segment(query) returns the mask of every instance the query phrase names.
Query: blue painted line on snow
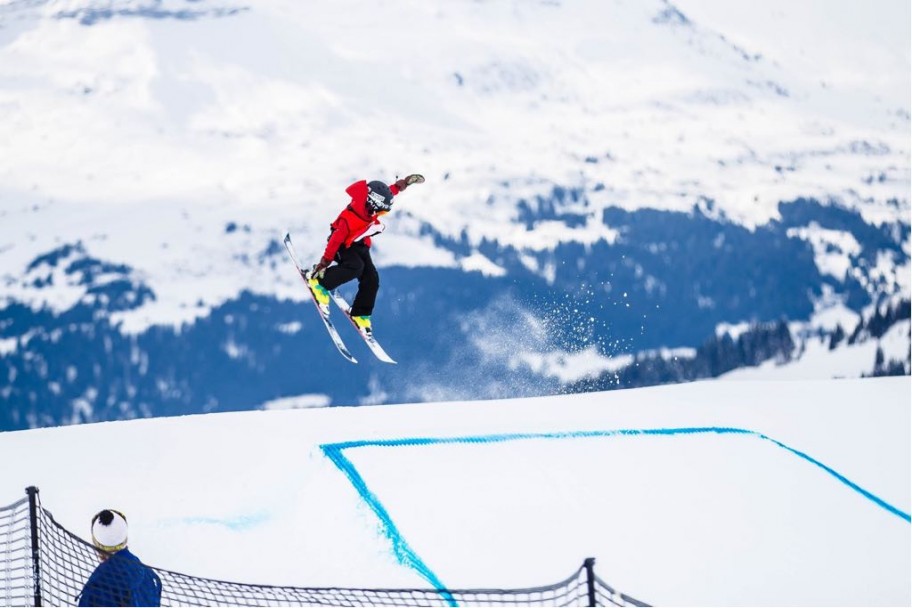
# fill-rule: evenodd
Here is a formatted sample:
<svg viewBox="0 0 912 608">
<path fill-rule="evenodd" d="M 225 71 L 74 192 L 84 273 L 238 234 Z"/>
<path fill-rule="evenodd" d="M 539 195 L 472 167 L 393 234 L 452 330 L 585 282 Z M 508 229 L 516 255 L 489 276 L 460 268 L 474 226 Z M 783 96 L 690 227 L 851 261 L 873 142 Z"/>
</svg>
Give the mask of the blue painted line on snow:
<svg viewBox="0 0 912 608">
<path fill-rule="evenodd" d="M 385 536 L 389 539 L 393 547 L 393 552 L 398 562 L 413 569 L 433 586 L 452 607 L 458 605 L 445 586 L 436 575 L 421 559 L 414 551 L 401 534 L 387 511 L 375 494 L 369 489 L 351 461 L 342 454 L 343 446 L 329 444 L 321 446 L 322 450 L 333 463 L 346 475 L 361 497 L 375 513 L 383 526 Z"/>
<path fill-rule="evenodd" d="M 345 450 L 366 447 L 394 447 L 455 444 L 499 443 L 518 440 L 544 440 L 625 436 L 667 436 L 708 434 L 752 436 L 769 442 L 818 467 L 849 488 L 881 508 L 911 524 L 910 515 L 848 479 L 837 471 L 805 453 L 761 433 L 745 429 L 730 427 L 681 427 L 677 428 L 636 429 L 535 433 L 499 434 L 460 437 L 423 437 L 377 440 L 363 440 L 321 445 L 321 449 L 330 459 L 349 479 L 362 498 L 380 519 L 385 534 L 392 544 L 394 554 L 400 563 L 414 569 L 438 590 L 446 589 L 438 577 L 421 559 L 402 536 L 389 514 L 358 472 L 352 462 L 341 453 Z M 443 595 L 452 606 L 456 605 L 455 600 L 443 590 Z"/>
<path fill-rule="evenodd" d="M 265 513 L 258 513 L 251 515 L 243 515 L 233 518 L 201 517 L 189 517 L 178 520 L 181 524 L 200 525 L 210 525 L 221 526 L 234 531 L 242 531 L 250 529 L 266 522 L 270 520 L 270 516 Z"/>
<path fill-rule="evenodd" d="M 901 510 L 853 482 L 835 470 L 810 456 L 763 434 L 756 433 L 757 436 L 769 441 L 782 448 L 819 467 L 837 479 L 844 484 L 887 511 L 911 523 L 910 514 Z"/>
</svg>

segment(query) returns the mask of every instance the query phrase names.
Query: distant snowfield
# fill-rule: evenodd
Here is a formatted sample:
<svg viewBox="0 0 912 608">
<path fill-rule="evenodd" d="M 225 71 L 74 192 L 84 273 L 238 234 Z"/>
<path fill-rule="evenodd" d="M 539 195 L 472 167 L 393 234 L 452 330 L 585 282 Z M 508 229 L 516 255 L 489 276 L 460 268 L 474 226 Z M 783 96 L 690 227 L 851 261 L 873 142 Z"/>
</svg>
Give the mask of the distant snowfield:
<svg viewBox="0 0 912 608">
<path fill-rule="evenodd" d="M 502 269 L 477 255 L 458 260 L 420 233 L 421 221 L 476 246 L 487 237 L 528 250 L 612 237 L 599 218 L 604 206 L 687 210 L 709 199 L 732 220 L 755 226 L 777 216 L 777 203 L 805 196 L 857 207 L 872 221 L 892 221 L 909 215 L 909 73 L 908 2 L 883 0 L 876 10 L 861 10 L 853 0 L 797 4 L 783 0 L 736 8 L 721 0 L 501 3 L 348 0 L 315 6 L 284 0 L 155 3 L 155 18 L 142 0 L 73 0 L 66 2 L 0 2 L 0 274 L 5 296 L 37 305 L 60 306 L 79 293 L 35 288 L 21 277 L 31 259 L 61 244 L 82 241 L 90 255 L 132 266 L 156 293 L 156 301 L 124 316 L 125 331 L 191 320 L 245 289 L 287 298 L 297 277 L 259 264 L 256 257 L 288 227 L 305 258 L 316 258 L 350 181 L 422 172 L 428 183 L 399 197 L 390 232 L 377 244 L 378 263 L 459 267 L 497 275 Z M 571 209 L 590 218 L 583 228 L 551 223 L 534 231 L 503 229 L 516 222 L 516 201 L 550 195 L 554 186 L 581 189 L 589 206 Z M 847 252 L 819 257 L 826 272 L 843 273 Z M 248 228 L 226 235 L 229 221 Z"/>
<path fill-rule="evenodd" d="M 5 462 L 0 504 L 17 501 L 26 485 L 38 485 L 42 502 L 63 525 L 86 538 L 90 516 L 105 506 L 124 510 L 131 523 L 131 547 L 147 562 L 172 570 L 242 582 L 322 586 L 429 586 L 433 580 L 452 587 L 530 586 L 558 581 L 591 555 L 601 577 L 624 592 L 656 605 L 909 605 L 912 586 L 910 378 L 778 382 L 718 381 L 611 392 L 501 401 L 252 412 L 97 424 L 0 434 L 0 461 Z M 396 551 L 417 557 L 417 570 L 398 563 Z"/>
<path fill-rule="evenodd" d="M 767 360 L 757 366 L 739 368 L 720 377 L 730 380 L 794 380 L 840 378 L 853 378 L 872 373 L 878 349 L 883 353 L 886 362 L 906 360 L 909 355 L 912 326 L 908 320 L 896 323 L 880 340 L 870 340 L 851 345 L 843 344 L 830 351 L 828 339 L 810 338 L 802 344 L 801 352 L 793 353 L 794 359 L 784 364 L 773 360 Z"/>
</svg>

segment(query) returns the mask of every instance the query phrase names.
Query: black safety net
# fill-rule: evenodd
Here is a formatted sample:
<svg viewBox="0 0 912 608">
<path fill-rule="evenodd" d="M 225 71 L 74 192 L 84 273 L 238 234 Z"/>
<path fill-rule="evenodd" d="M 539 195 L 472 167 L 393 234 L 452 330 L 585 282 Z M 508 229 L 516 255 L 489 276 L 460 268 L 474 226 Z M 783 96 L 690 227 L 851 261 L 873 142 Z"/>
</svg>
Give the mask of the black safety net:
<svg viewBox="0 0 912 608">
<path fill-rule="evenodd" d="M 56 522 L 50 512 L 40 506 L 37 489 L 28 488 L 28 497 L 0 510 L 0 606 L 76 605 L 81 601 L 87 605 L 235 606 L 602 606 L 648 605 L 616 591 L 593 573 L 594 560 L 588 558 L 572 576 L 555 584 L 523 589 L 367 589 L 257 585 L 207 579 L 144 565 L 127 550 L 110 555 L 103 553 Z"/>
</svg>

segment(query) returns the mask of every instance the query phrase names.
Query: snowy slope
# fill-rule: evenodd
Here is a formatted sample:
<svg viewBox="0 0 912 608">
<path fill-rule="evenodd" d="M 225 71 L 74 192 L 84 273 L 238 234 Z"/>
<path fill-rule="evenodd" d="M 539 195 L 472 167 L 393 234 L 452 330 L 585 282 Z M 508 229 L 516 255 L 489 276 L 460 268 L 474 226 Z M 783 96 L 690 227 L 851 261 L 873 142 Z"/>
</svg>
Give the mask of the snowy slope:
<svg viewBox="0 0 912 608">
<path fill-rule="evenodd" d="M 30 2 L 5 0 L 0 5 L 0 270 L 5 297 L 61 309 L 67 299 L 63 291 L 37 289 L 22 277 L 30 260 L 64 243 L 82 242 L 92 256 L 127 264 L 156 292 L 156 300 L 124 315 L 126 331 L 196 318 L 243 290 L 300 298 L 292 276 L 256 260 L 286 226 L 298 233 L 307 257 L 315 256 L 349 181 L 421 171 L 428 184 L 401 197 L 397 218 L 376 254 L 380 264 L 460 266 L 496 274 L 503 270 L 476 250 L 485 237 L 534 253 L 563 242 L 613 241 L 617 234 L 599 220 L 602 207 L 689 210 L 697 204 L 751 227 L 776 217 L 778 202 L 813 196 L 859 208 L 873 222 L 909 217 L 909 9 L 906 2 L 886 0 L 863 12 L 852 1 L 800 7 L 781 0 L 740 11 L 715 0 L 574 2 L 430 3 L 408 0 L 379 3 L 350 0 L 317 6 L 285 0 L 189 2 L 79 0 Z M 587 218 L 580 226 L 553 223 L 528 230 L 517 224 L 516 201 L 549 194 L 554 186 L 581 188 L 587 202 L 571 209 Z M 428 224 L 449 237 L 465 236 L 473 251 L 462 257 L 439 247 L 421 229 Z M 232 222 L 244 228 L 226 237 L 225 226 Z"/>
<path fill-rule="evenodd" d="M 794 359 L 786 363 L 769 360 L 755 367 L 745 367 L 722 375 L 724 379 L 779 380 L 824 379 L 833 378 L 856 378 L 872 374 L 879 349 L 886 361 L 908 361 L 911 328 L 909 322 L 905 321 L 897 324 L 879 340 L 869 340 L 851 345 L 843 344 L 836 348 L 829 348 L 829 338 L 817 338 L 811 337 L 801 342 L 794 355 Z"/>
<path fill-rule="evenodd" d="M 26 485 L 39 485 L 43 503 L 63 525 L 85 537 L 90 516 L 104 506 L 124 509 L 131 521 L 131 547 L 148 562 L 169 569 L 230 580 L 301 585 L 428 586 L 428 580 L 396 561 L 392 549 L 407 544 L 427 570 L 451 587 L 526 586 L 557 580 L 588 556 L 596 556 L 599 575 L 622 591 L 657 605 L 907 605 L 911 599 L 910 380 L 906 378 L 838 381 L 714 382 L 537 399 L 241 413 L 87 425 L 0 434 L 0 461 L 21 463 L 4 471 L 0 502 L 17 501 Z M 366 486 L 358 488 L 327 456 L 334 454 L 349 461 Z M 364 499 L 371 497 L 390 517 L 384 522 Z M 422 445 L 409 440 L 437 439 Z"/>
</svg>

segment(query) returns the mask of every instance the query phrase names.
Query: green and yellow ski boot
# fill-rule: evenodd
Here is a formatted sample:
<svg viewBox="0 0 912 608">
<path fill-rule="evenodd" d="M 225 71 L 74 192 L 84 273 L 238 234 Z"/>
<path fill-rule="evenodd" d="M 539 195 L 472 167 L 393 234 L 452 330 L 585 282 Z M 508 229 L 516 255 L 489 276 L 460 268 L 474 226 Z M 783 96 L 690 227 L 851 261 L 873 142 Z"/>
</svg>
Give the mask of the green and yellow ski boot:
<svg viewBox="0 0 912 608">
<path fill-rule="evenodd" d="M 364 333 L 369 334 L 372 332 L 371 319 L 370 315 L 354 316 L 349 315 L 351 319 L 358 329 Z"/>
<path fill-rule="evenodd" d="M 322 286 L 317 278 L 308 278 L 307 283 L 317 303 L 323 312 L 328 315 L 329 313 L 330 294 L 326 288 Z"/>
</svg>

